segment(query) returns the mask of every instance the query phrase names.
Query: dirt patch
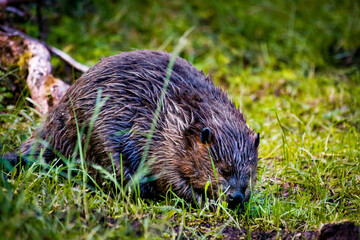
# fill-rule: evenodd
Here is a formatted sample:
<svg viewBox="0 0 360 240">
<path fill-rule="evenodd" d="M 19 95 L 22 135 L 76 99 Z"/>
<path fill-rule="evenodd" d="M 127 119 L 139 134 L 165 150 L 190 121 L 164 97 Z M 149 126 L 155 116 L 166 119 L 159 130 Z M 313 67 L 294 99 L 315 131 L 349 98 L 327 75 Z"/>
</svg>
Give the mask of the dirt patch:
<svg viewBox="0 0 360 240">
<path fill-rule="evenodd" d="M 251 239 L 272 240 L 279 239 L 288 240 L 292 239 L 325 240 L 359 240 L 359 230 L 360 226 L 355 224 L 354 222 L 343 222 L 339 223 L 326 224 L 318 231 L 294 232 L 290 232 L 286 230 L 283 230 L 279 232 L 275 231 L 267 232 L 253 232 L 251 235 Z"/>
<path fill-rule="evenodd" d="M 245 229 L 239 229 L 235 227 L 232 227 L 228 226 L 230 227 L 225 227 L 223 231 L 222 232 L 224 238 L 221 239 L 242 239 L 239 237 L 243 236 L 246 236 L 247 234 Z"/>
<path fill-rule="evenodd" d="M 360 226 L 352 222 L 341 222 L 343 223 L 328 224 L 322 227 L 320 233 L 318 240 L 341 240 L 343 239 L 346 240 L 356 240 L 360 239 L 359 232 L 359 230 Z"/>
<path fill-rule="evenodd" d="M 275 231 L 267 232 L 253 232 L 251 235 L 251 239 L 268 240 L 272 240 L 281 239 L 285 240 L 302 239 L 317 239 L 318 233 L 315 231 L 309 231 L 301 233 L 300 232 L 296 233 L 295 231 L 295 233 L 285 230 L 278 232 L 274 230 Z"/>
<path fill-rule="evenodd" d="M 343 222 L 339 223 L 326 224 L 319 230 L 310 231 L 302 232 L 293 232 L 286 230 L 265 232 L 261 231 L 254 231 L 250 233 L 244 228 L 240 229 L 236 227 L 232 226 L 228 226 L 224 228 L 220 234 L 216 236 L 208 235 L 206 239 L 214 239 L 215 236 L 217 240 L 218 239 L 226 240 L 241 239 L 271 240 L 281 239 L 282 240 L 292 240 L 296 239 L 309 240 L 356 240 L 360 239 L 359 232 L 360 226 L 355 224 L 354 222 Z M 204 234 L 209 233 L 212 229 L 217 228 L 221 228 L 221 224 L 212 225 L 211 223 L 200 223 L 198 231 Z M 186 239 L 192 239 L 191 235 L 191 231 L 188 231 L 185 227 L 183 234 L 187 235 Z M 176 227 L 173 229 L 178 233 L 178 228 Z"/>
</svg>

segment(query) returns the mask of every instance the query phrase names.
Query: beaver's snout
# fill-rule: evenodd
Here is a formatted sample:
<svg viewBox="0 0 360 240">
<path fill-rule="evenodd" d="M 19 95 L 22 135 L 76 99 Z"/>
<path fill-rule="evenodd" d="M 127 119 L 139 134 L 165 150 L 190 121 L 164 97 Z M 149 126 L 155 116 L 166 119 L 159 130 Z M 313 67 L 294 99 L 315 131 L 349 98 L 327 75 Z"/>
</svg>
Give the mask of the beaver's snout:
<svg viewBox="0 0 360 240">
<path fill-rule="evenodd" d="M 242 205 L 245 201 L 245 191 L 238 191 L 228 195 L 227 200 L 229 208 L 234 209 L 239 205 Z"/>
</svg>

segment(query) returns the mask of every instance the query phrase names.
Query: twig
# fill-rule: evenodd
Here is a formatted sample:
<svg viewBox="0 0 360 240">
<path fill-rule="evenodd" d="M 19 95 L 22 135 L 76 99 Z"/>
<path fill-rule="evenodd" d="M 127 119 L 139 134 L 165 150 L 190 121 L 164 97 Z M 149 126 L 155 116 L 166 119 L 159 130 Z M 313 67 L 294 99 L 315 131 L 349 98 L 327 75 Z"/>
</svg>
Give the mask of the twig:
<svg viewBox="0 0 360 240">
<path fill-rule="evenodd" d="M 48 45 L 46 45 L 49 50 L 54 54 L 59 57 L 68 64 L 78 70 L 78 71 L 85 72 L 89 69 L 89 67 L 78 62 L 71 57 L 67 54 L 59 49 Z"/>
</svg>

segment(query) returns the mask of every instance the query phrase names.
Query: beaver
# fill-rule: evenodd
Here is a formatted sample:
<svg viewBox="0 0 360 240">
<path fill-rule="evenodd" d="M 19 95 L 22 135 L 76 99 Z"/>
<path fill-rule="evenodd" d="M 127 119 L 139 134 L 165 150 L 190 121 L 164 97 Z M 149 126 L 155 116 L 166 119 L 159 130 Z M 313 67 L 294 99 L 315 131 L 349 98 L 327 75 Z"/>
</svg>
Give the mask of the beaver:
<svg viewBox="0 0 360 240">
<path fill-rule="evenodd" d="M 74 154 L 78 140 L 78 129 L 84 129 L 82 139 L 83 144 L 88 136 L 88 147 L 84 155 L 87 163 L 94 163 L 111 170 L 114 164 L 118 180 L 122 176 L 125 183 L 129 182 L 142 163 L 148 164 L 148 178 L 140 183 L 140 193 L 143 198 L 164 194 L 170 189 L 178 196 L 190 202 L 200 201 L 206 188 L 216 194 L 207 194 L 211 198 L 216 197 L 220 189 L 225 195 L 229 207 L 234 208 L 248 200 L 251 193 L 251 186 L 255 183 L 258 158 L 259 134 L 254 132 L 247 127 L 245 118 L 220 88 L 214 85 L 210 79 L 185 60 L 177 57 L 173 64 L 170 77 L 167 78 L 171 53 L 145 50 L 136 50 L 105 58 L 87 71 L 70 87 L 65 95 L 48 115 L 45 121 L 28 140 L 21 145 L 21 153 L 23 158 L 31 155 L 37 157 L 43 147 L 42 157 L 49 161 L 55 160 L 60 153 L 67 159 Z M 44 139 L 47 144 L 31 149 L 37 139 Z M 95 112 L 99 92 L 105 103 Z M 97 116 L 92 125 L 91 134 L 86 137 L 94 112 Z M 211 188 L 205 186 L 210 181 Z"/>
</svg>

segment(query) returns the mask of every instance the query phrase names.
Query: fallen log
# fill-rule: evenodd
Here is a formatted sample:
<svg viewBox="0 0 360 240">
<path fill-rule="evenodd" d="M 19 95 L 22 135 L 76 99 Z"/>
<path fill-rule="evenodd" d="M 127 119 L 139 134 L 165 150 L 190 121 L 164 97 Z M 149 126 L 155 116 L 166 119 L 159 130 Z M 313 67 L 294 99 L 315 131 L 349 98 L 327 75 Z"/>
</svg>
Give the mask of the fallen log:
<svg viewBox="0 0 360 240">
<path fill-rule="evenodd" d="M 45 114 L 62 98 L 69 86 L 70 85 L 52 75 L 51 56 L 49 49 L 62 59 L 68 64 L 72 66 L 76 69 L 81 72 L 87 71 L 88 67 L 77 62 L 69 56 L 58 49 L 49 47 L 44 43 L 25 34 L 14 29 L 4 26 L 0 26 L 0 67 L 4 70 L 8 70 L 10 66 L 16 65 L 22 69 L 27 69 L 26 83 L 30 91 L 30 95 L 36 104 L 35 107 L 40 113 Z"/>
</svg>

